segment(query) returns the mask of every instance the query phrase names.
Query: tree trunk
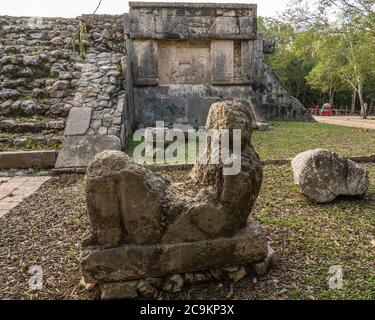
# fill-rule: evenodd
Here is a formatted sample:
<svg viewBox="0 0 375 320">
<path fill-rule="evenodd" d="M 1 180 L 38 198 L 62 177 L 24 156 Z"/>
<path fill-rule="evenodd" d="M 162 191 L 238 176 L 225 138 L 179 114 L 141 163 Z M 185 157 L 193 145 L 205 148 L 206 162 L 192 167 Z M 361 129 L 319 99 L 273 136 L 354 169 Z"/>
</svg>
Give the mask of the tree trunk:
<svg viewBox="0 0 375 320">
<path fill-rule="evenodd" d="M 360 84 L 358 87 L 358 93 L 360 101 L 361 109 L 361 114 L 364 120 L 365 119 L 368 117 L 366 117 L 366 113 L 364 111 L 364 99 L 362 90 L 362 86 Z"/>
<path fill-rule="evenodd" d="M 368 115 L 371 115 L 372 113 L 373 108 L 374 110 L 374 98 L 371 98 L 371 101 L 368 112 Z"/>
<path fill-rule="evenodd" d="M 352 97 L 351 112 L 351 114 L 354 114 L 355 110 L 356 102 L 356 98 L 357 94 L 356 90 L 353 90 Z"/>
<path fill-rule="evenodd" d="M 331 90 L 329 96 L 329 102 L 332 108 L 334 107 L 334 92 L 335 94 L 334 90 Z"/>
</svg>

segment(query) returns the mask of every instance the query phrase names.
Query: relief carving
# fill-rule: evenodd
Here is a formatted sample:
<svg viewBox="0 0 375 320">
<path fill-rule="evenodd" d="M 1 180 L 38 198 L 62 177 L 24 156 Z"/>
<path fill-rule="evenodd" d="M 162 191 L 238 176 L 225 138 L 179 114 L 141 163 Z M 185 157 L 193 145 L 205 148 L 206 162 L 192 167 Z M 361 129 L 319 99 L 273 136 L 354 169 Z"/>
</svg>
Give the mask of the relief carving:
<svg viewBox="0 0 375 320">
<path fill-rule="evenodd" d="M 208 41 L 161 41 L 159 44 L 159 70 L 160 84 L 209 84 L 211 71 L 210 64 L 210 45 Z"/>
</svg>

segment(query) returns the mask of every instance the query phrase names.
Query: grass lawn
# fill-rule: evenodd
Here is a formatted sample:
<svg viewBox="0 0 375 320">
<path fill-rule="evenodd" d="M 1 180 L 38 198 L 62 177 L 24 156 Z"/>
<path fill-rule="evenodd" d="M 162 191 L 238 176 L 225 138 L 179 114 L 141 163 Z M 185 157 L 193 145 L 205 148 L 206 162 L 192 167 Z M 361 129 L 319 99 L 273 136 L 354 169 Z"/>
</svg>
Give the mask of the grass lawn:
<svg viewBox="0 0 375 320">
<path fill-rule="evenodd" d="M 323 148 L 336 152 L 344 156 L 362 156 L 375 154 L 375 130 L 352 128 L 336 125 L 326 124 L 315 122 L 287 121 L 272 121 L 273 128 L 271 130 L 262 132 L 256 131 L 253 135 L 252 141 L 255 148 L 262 159 L 272 159 L 293 157 L 299 153 L 310 149 Z"/>
<path fill-rule="evenodd" d="M 265 180 L 255 210 L 256 217 L 267 229 L 271 246 L 275 247 L 282 263 L 279 267 L 289 266 L 289 271 L 295 272 L 299 279 L 289 287 L 284 296 L 290 299 L 375 299 L 375 165 L 369 165 L 370 189 L 364 199 L 341 198 L 330 204 L 317 205 L 312 203 L 299 193 L 293 182 L 292 170 L 290 166 L 275 167 L 271 166 L 265 168 Z M 332 290 L 328 289 L 329 267 L 340 264 L 344 272 L 344 287 L 340 290 Z"/>
<path fill-rule="evenodd" d="M 176 294 L 167 294 L 164 299 L 375 299 L 375 267 L 374 263 L 375 243 L 375 164 L 367 165 L 370 175 L 370 188 L 368 194 L 362 199 L 339 199 L 330 204 L 320 205 L 313 204 L 300 194 L 294 185 L 290 166 L 265 166 L 264 171 L 264 182 L 253 213 L 267 231 L 270 245 L 276 250 L 278 257 L 277 265 L 264 277 L 257 277 L 251 273 L 239 283 L 213 283 L 184 288 L 183 292 Z M 44 185 L 38 191 L 0 220 L 0 242 L 3 248 L 0 252 L 0 298 L 29 299 L 91 299 L 97 297 L 95 291 L 87 292 L 80 284 L 80 243 L 87 234 L 89 225 L 85 207 L 84 179 L 82 175 L 61 175 L 53 178 Z M 42 266 L 45 285 L 42 291 L 32 293 L 28 291 L 28 267 L 35 264 Z M 344 287 L 340 290 L 330 290 L 328 286 L 328 269 L 335 265 L 340 265 L 344 272 Z M 163 173 L 167 178 L 179 181 L 185 178 L 185 172 L 176 172 Z"/>
<path fill-rule="evenodd" d="M 299 153 L 310 149 L 323 148 L 337 152 L 344 156 L 363 156 L 375 154 L 375 130 L 368 130 L 314 122 L 288 121 L 271 121 L 273 127 L 267 131 L 257 131 L 253 133 L 252 141 L 255 149 L 263 160 L 268 159 L 276 159 L 293 157 Z M 140 143 L 132 141 L 129 141 L 126 152 L 132 156 L 134 148 Z"/>
</svg>

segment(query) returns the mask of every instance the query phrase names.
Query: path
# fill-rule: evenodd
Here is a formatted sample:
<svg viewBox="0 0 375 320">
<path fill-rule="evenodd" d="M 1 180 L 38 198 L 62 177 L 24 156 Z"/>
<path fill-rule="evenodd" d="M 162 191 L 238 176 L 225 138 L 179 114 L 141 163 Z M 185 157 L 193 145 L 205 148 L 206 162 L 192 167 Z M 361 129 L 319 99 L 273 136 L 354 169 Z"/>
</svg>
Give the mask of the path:
<svg viewBox="0 0 375 320">
<path fill-rule="evenodd" d="M 352 127 L 367 129 L 371 129 L 375 130 L 375 117 L 373 116 L 369 117 L 369 119 L 364 119 L 358 116 L 333 116 L 329 117 L 325 116 L 313 116 L 316 121 L 323 123 L 333 124 L 345 126 Z"/>
<path fill-rule="evenodd" d="M 15 177 L 0 177 L 0 219 L 20 203 L 26 198 L 32 194 L 44 183 L 52 177 L 46 176 L 34 176 L 32 177 L 18 176 Z"/>
</svg>

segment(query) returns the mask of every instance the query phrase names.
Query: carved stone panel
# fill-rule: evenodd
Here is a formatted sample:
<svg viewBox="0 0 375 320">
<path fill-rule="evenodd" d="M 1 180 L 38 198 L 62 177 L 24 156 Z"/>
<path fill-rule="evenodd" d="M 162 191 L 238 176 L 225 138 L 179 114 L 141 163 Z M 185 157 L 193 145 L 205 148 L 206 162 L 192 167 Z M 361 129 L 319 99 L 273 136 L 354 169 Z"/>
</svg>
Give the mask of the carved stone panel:
<svg viewBox="0 0 375 320">
<path fill-rule="evenodd" d="M 241 44 L 241 51 L 242 69 L 243 81 L 248 82 L 249 82 L 253 81 L 254 77 L 254 53 L 255 45 L 254 41 L 242 41 Z"/>
<path fill-rule="evenodd" d="M 160 85 L 175 84 L 209 84 L 211 79 L 210 46 L 210 41 L 160 41 L 158 44 L 159 58 L 158 62 L 159 68 Z"/>
<path fill-rule="evenodd" d="M 130 2 L 130 28 L 125 29 L 130 38 L 135 39 L 145 38 L 165 40 L 180 39 L 200 39 L 204 40 L 213 39 L 256 39 L 257 30 L 256 21 L 256 13 L 257 9 L 256 5 L 250 4 L 221 4 L 191 3 Z"/>
<path fill-rule="evenodd" d="M 131 45 L 132 55 L 133 56 L 131 64 L 132 64 L 132 74 L 133 84 L 141 86 L 155 85 L 159 85 L 158 72 L 158 57 L 157 42 L 153 40 L 134 40 Z"/>
<path fill-rule="evenodd" d="M 213 40 L 211 43 L 211 48 L 212 70 L 212 79 L 211 84 L 227 84 L 232 82 L 233 76 L 233 68 L 234 48 L 233 41 L 223 40 Z"/>
</svg>

